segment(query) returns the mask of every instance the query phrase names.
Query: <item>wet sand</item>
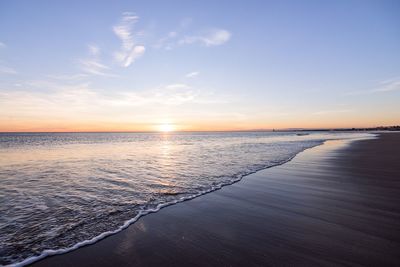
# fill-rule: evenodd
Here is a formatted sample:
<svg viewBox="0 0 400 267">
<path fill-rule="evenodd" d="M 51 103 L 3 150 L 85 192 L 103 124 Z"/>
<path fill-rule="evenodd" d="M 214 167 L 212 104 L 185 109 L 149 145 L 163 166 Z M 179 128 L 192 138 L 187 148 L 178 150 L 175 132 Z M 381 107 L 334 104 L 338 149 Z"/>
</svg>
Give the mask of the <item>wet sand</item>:
<svg viewBox="0 0 400 267">
<path fill-rule="evenodd" d="M 352 142 L 332 141 L 301 153 L 288 163 L 252 174 L 235 184 L 192 200 L 167 207 L 158 212 L 145 216 L 125 230 L 93 245 L 84 247 L 66 254 L 45 258 L 31 266 L 361 266 L 400 266 L 400 133 L 384 133 L 377 139 Z"/>
</svg>

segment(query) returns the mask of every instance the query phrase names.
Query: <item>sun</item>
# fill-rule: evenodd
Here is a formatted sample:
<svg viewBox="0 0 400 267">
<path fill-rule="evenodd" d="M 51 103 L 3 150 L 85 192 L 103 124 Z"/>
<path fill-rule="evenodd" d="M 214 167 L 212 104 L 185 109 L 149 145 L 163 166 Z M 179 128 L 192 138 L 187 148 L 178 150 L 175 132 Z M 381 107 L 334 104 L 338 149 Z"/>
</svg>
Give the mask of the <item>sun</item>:
<svg viewBox="0 0 400 267">
<path fill-rule="evenodd" d="M 175 130 L 175 129 L 174 125 L 166 123 L 158 125 L 158 130 L 161 132 L 171 132 Z"/>
</svg>

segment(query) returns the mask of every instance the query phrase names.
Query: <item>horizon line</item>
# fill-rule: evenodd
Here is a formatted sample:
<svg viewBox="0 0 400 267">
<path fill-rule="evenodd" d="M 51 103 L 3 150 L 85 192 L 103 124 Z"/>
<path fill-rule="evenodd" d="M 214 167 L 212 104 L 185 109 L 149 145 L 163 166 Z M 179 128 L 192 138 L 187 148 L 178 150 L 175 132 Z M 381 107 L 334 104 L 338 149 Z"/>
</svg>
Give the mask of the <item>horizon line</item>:
<svg viewBox="0 0 400 267">
<path fill-rule="evenodd" d="M 388 126 L 384 126 L 364 127 L 344 127 L 322 128 L 282 128 L 260 129 L 233 130 L 180 130 L 167 132 L 152 130 L 154 131 L 128 131 L 130 130 L 124 131 L 125 130 L 119 131 L 115 131 L 109 130 L 111 131 L 0 131 L 0 133 L 60 133 L 164 133 L 162 134 L 171 133 L 179 133 L 202 132 L 269 132 L 292 131 L 323 131 L 358 130 L 370 130 L 384 128 L 400 128 L 400 125 L 392 125 Z"/>
</svg>

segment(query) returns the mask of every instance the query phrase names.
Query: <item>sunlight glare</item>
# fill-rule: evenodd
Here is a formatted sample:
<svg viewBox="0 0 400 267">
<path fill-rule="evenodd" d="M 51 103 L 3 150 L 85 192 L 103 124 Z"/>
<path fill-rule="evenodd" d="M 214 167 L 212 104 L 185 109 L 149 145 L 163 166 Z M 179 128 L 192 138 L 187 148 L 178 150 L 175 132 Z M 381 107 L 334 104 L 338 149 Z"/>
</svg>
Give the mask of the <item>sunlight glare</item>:
<svg viewBox="0 0 400 267">
<path fill-rule="evenodd" d="M 159 131 L 164 132 L 171 132 L 175 130 L 173 129 L 175 129 L 173 125 L 166 123 L 165 124 L 161 124 L 158 126 L 159 130 Z"/>
</svg>

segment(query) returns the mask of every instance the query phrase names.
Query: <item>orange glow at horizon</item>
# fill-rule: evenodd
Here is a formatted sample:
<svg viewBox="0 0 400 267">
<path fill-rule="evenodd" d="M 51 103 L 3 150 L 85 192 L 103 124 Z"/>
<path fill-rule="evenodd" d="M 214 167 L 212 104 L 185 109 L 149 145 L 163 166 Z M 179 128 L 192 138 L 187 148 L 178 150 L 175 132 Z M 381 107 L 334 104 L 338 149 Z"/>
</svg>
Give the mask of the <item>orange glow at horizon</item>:
<svg viewBox="0 0 400 267">
<path fill-rule="evenodd" d="M 322 120 L 318 119 L 304 118 L 301 120 L 294 120 L 293 118 L 265 119 L 260 118 L 258 119 L 236 121 L 234 120 L 221 120 L 217 119 L 211 120 L 200 119 L 186 120 L 175 120 L 174 123 L 166 122 L 160 122 L 156 123 L 152 122 L 147 123 L 141 122 L 130 122 L 100 121 L 82 120 L 78 121 L 70 120 L 20 120 L 0 119 L 0 132 L 125 132 L 166 132 L 185 131 L 228 131 L 265 130 L 295 128 L 358 128 L 397 125 L 400 123 L 394 118 L 380 118 L 373 121 L 367 118 L 351 118 L 347 117 L 346 119 L 342 118 L 331 118 Z"/>
<path fill-rule="evenodd" d="M 163 132 L 172 132 L 176 130 L 174 125 L 168 123 L 165 123 L 158 125 L 158 131 Z"/>
</svg>

